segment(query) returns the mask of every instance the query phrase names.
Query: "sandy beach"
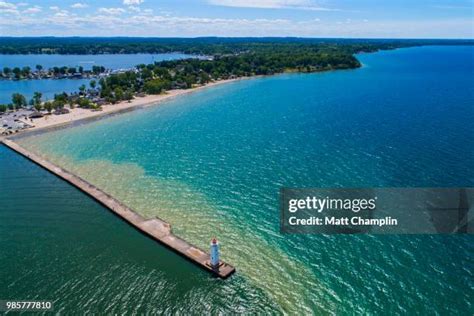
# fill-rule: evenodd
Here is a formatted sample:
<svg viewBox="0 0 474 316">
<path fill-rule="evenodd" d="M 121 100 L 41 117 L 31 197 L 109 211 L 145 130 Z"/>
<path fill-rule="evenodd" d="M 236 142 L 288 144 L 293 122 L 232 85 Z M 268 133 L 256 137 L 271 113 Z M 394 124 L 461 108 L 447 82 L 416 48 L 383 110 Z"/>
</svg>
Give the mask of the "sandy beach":
<svg viewBox="0 0 474 316">
<path fill-rule="evenodd" d="M 76 121 L 86 119 L 108 115 L 113 113 L 135 108 L 138 107 L 144 107 L 157 105 L 166 100 L 182 95 L 191 93 L 202 89 L 211 87 L 222 84 L 244 79 L 246 78 L 238 78 L 234 79 L 222 80 L 209 83 L 206 85 L 184 90 L 183 89 L 169 90 L 162 94 L 158 95 L 148 95 L 144 97 L 137 97 L 129 102 L 125 101 L 115 104 L 102 105 L 101 110 L 95 110 L 79 108 L 70 109 L 70 113 L 59 115 L 45 115 L 44 117 L 33 119 L 33 121 L 22 119 L 20 120 L 33 127 L 19 131 L 19 133 L 29 131 L 49 128 L 55 126 L 66 125 Z"/>
</svg>

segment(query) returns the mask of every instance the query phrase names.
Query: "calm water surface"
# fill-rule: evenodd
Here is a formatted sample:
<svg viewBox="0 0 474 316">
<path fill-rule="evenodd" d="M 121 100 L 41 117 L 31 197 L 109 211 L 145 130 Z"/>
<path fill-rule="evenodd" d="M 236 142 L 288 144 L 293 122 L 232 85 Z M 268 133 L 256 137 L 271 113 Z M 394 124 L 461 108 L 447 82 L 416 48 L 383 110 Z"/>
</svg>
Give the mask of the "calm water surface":
<svg viewBox="0 0 474 316">
<path fill-rule="evenodd" d="M 41 208 L 48 209 L 51 215 L 36 211 L 36 198 L 24 199 L 20 189 L 12 189 L 10 207 L 2 213 L 14 214 L 15 200 L 24 205 L 25 215 L 16 217 L 10 230 L 3 229 L 13 251 L 49 246 L 48 254 L 78 273 L 52 283 L 30 283 L 40 278 L 44 270 L 57 268 L 50 260 L 17 276 L 12 259 L 5 258 L 9 272 L 6 284 L 8 289 L 19 288 L 14 294 L 28 297 L 37 293 L 53 293 L 65 309 L 75 307 L 67 301 L 80 288 L 81 298 L 92 312 L 105 304 L 103 297 L 113 297 L 124 302 L 131 298 L 129 308 L 145 308 L 133 299 L 133 289 L 139 290 L 144 303 L 151 307 L 149 298 L 156 297 L 162 308 L 173 310 L 205 306 L 214 311 L 234 311 L 238 301 L 243 311 L 302 313 L 308 312 L 348 314 L 359 313 L 413 313 L 470 314 L 474 313 L 473 296 L 474 247 L 472 236 L 288 236 L 279 234 L 278 191 L 280 187 L 426 187 L 474 186 L 474 138 L 474 47 L 419 47 L 358 56 L 365 66 L 361 69 L 304 75 L 284 75 L 237 82 L 205 90 L 150 108 L 67 129 L 22 139 L 23 144 L 94 183 L 148 217 L 157 215 L 171 223 L 176 233 L 204 248 L 214 234 L 221 240 L 223 257 L 237 266 L 238 274 L 226 282 L 215 280 L 193 267 L 185 268 L 182 260 L 141 238 L 125 225 L 78 193 L 69 198 L 69 191 L 55 189 L 61 181 L 47 176 L 40 182 L 24 177 L 17 186 L 29 187 L 26 196 L 42 196 Z M 44 229 L 62 241 L 56 247 L 53 238 L 31 238 L 31 216 L 44 217 L 63 229 Z M 68 257 L 71 237 L 61 239 L 70 229 L 82 235 L 84 228 L 91 239 L 80 241 L 81 256 Z M 178 274 L 171 273 L 160 263 L 168 259 L 184 270 Z M 100 245 L 128 258 L 122 261 L 96 250 Z M 25 164 L 21 169 L 36 169 L 14 155 L 7 155 L 7 163 Z M 209 299 L 207 281 L 222 295 Z M 90 277 L 100 280 L 101 287 L 92 288 Z M 109 307 L 112 312 L 126 311 L 121 305 Z M 81 204 L 69 214 L 68 205 Z M 47 194 L 56 193 L 64 198 L 50 198 Z M 67 214 L 78 221 L 71 225 Z M 134 253 L 126 256 L 128 244 Z M 118 231 L 110 237 L 106 229 Z M 28 234 L 21 242 L 15 237 Z"/>
<path fill-rule="evenodd" d="M 78 55 L 38 54 L 10 55 L 0 54 L 0 67 L 23 67 L 28 66 L 34 70 L 37 64 L 41 65 L 46 69 L 57 66 L 58 67 L 66 66 L 71 67 L 77 67 L 81 66 L 85 69 L 91 69 L 94 65 L 99 66 L 103 66 L 108 69 L 115 69 L 130 68 L 140 64 L 149 64 L 157 61 L 181 59 L 193 57 L 200 57 L 192 55 L 179 53 L 166 53 L 162 54 L 110 54 L 88 55 Z"/>
<path fill-rule="evenodd" d="M 35 92 L 42 92 L 42 100 L 49 100 L 53 99 L 55 94 L 64 92 L 68 93 L 77 92 L 80 86 L 84 84 L 89 88 L 89 79 L 63 79 L 59 80 L 49 79 L 42 79 L 38 80 L 22 80 L 18 81 L 4 80 L 0 80 L 0 103 L 7 104 L 12 102 L 12 94 L 17 92 L 22 94 L 26 97 L 28 101 L 32 98 Z"/>
</svg>

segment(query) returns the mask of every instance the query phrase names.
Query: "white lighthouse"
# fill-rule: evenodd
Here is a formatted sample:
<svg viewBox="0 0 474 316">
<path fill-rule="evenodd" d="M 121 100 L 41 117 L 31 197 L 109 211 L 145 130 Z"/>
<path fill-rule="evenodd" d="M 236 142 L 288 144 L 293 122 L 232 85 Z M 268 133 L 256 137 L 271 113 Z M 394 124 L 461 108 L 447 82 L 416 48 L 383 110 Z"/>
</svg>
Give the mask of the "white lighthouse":
<svg viewBox="0 0 474 316">
<path fill-rule="evenodd" d="M 214 238 L 211 240 L 210 249 L 210 264 L 212 268 L 218 268 L 219 266 L 219 244 L 216 238 Z"/>
</svg>

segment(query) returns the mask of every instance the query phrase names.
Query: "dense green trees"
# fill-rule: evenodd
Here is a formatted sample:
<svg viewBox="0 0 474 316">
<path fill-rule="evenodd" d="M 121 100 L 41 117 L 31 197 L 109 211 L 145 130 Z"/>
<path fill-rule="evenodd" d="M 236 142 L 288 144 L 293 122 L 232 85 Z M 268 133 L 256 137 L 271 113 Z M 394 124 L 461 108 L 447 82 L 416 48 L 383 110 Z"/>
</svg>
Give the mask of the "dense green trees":
<svg viewBox="0 0 474 316">
<path fill-rule="evenodd" d="M 83 83 L 79 88 L 80 94 L 84 94 L 84 93 L 86 89 L 86 87 Z"/>
<path fill-rule="evenodd" d="M 42 101 L 41 103 L 42 93 L 40 92 L 35 92 L 33 97 L 32 99 L 33 107 L 38 111 L 40 111 L 42 108 Z"/>
<path fill-rule="evenodd" d="M 13 69 L 9 67 L 4 67 L 2 71 L 0 71 L 0 78 L 9 79 L 33 79 L 52 78 L 50 77 L 59 78 L 70 78 L 72 77 L 77 78 L 78 76 L 88 78 L 92 77 L 96 77 L 106 71 L 105 67 L 101 66 L 93 66 L 93 69 L 88 70 L 84 70 L 83 66 L 75 67 L 69 67 L 65 66 L 61 67 L 55 66 L 48 69 L 44 69 L 43 66 L 38 64 L 36 65 L 34 70 L 27 66 L 21 68 L 19 67 L 14 67 Z"/>
<path fill-rule="evenodd" d="M 18 93 L 14 93 L 13 95 L 12 93 L 12 103 L 15 107 L 17 109 L 28 106 L 27 105 L 27 102 L 25 97 L 22 94 Z"/>
<path fill-rule="evenodd" d="M 133 98 L 133 94 L 136 92 L 142 91 L 143 82 L 141 78 L 136 73 L 132 71 L 127 72 L 118 74 L 111 75 L 105 78 L 101 78 L 99 81 L 100 89 L 100 97 L 105 99 L 107 102 L 114 103 L 124 100 L 129 100 Z"/>
<path fill-rule="evenodd" d="M 18 67 L 14 67 L 12 71 L 13 75 L 14 73 L 14 78 L 17 79 L 21 78 L 21 69 Z"/>
<path fill-rule="evenodd" d="M 21 76 L 23 77 L 27 77 L 31 72 L 31 68 L 27 66 L 26 66 L 22 68 L 21 71 Z"/>
<path fill-rule="evenodd" d="M 154 79 L 147 81 L 144 86 L 144 91 L 149 94 L 159 94 L 171 88 L 171 83 L 169 80 L 163 79 Z"/>
<path fill-rule="evenodd" d="M 272 50 L 260 48 L 254 51 L 223 56 L 216 56 L 212 59 L 202 59 L 196 58 L 157 62 L 149 65 L 142 64 L 137 66 L 137 71 L 131 71 L 124 73 L 111 75 L 100 80 L 101 91 L 100 96 L 113 104 L 123 99 L 124 94 L 117 91 L 144 92 L 150 94 L 159 94 L 166 90 L 174 88 L 187 89 L 197 85 L 205 84 L 213 80 L 219 80 L 246 76 L 267 75 L 289 71 L 310 72 L 338 69 L 358 68 L 360 64 L 352 54 L 341 50 L 332 50 L 328 51 L 319 47 L 295 47 L 274 45 Z"/>
<path fill-rule="evenodd" d="M 50 113 L 51 113 L 53 108 L 53 106 L 52 102 L 48 101 L 46 102 L 45 102 L 43 106 L 45 110 L 49 111 L 47 112 Z"/>
<path fill-rule="evenodd" d="M 99 74 L 104 72 L 105 71 L 105 67 L 101 66 L 95 66 L 95 64 L 92 68 L 92 72 L 95 74 Z"/>
<path fill-rule="evenodd" d="M 65 93 L 59 93 L 61 94 L 56 94 L 54 95 L 54 99 L 52 103 L 53 108 L 56 109 L 62 109 L 69 101 L 68 95 Z"/>
<path fill-rule="evenodd" d="M 42 104 L 34 104 L 33 106 L 36 111 L 41 111 L 43 107 Z"/>
<path fill-rule="evenodd" d="M 114 97 L 116 101 L 120 101 L 123 100 L 124 94 L 124 92 L 122 88 L 120 87 L 116 87 L 114 90 Z"/>
<path fill-rule="evenodd" d="M 34 94 L 33 99 L 35 104 L 39 104 L 41 103 L 42 93 L 40 92 L 34 92 Z"/>
</svg>

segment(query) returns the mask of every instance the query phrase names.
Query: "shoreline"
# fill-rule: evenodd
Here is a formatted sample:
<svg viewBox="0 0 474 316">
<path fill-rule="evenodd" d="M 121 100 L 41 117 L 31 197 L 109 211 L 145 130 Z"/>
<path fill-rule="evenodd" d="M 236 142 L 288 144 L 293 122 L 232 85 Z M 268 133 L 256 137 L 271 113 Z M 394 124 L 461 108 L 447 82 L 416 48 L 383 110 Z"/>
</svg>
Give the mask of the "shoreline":
<svg viewBox="0 0 474 316">
<path fill-rule="evenodd" d="M 135 97 L 131 102 L 125 101 L 115 104 L 111 104 L 103 105 L 101 111 L 96 111 L 89 109 L 78 108 L 70 109 L 70 113 L 58 115 L 46 115 L 40 118 L 33 119 L 33 122 L 21 118 L 20 121 L 33 127 L 20 130 L 17 133 L 5 136 L 5 138 L 15 138 L 18 136 L 31 133 L 31 132 L 46 131 L 50 129 L 66 126 L 74 123 L 96 119 L 114 114 L 131 111 L 135 109 L 143 108 L 162 104 L 165 100 L 170 100 L 176 97 L 192 93 L 204 89 L 232 82 L 254 78 L 258 76 L 246 77 L 216 81 L 200 86 L 188 89 L 179 89 L 169 90 L 162 94 L 156 95 L 147 95 L 144 97 Z"/>
<path fill-rule="evenodd" d="M 19 121 L 32 127 L 18 130 L 14 134 L 0 136 L 0 138 L 11 138 L 22 137 L 28 134 L 39 132 L 44 132 L 54 128 L 59 128 L 66 127 L 74 123 L 85 122 L 90 120 L 99 119 L 110 115 L 123 113 L 142 108 L 159 105 L 165 101 L 170 100 L 179 96 L 188 94 L 208 88 L 228 83 L 259 78 L 278 76 L 288 74 L 306 74 L 325 73 L 339 70 L 353 70 L 362 68 L 362 63 L 359 67 L 347 69 L 331 69 L 313 72 L 285 71 L 281 73 L 266 75 L 261 75 L 247 76 L 210 82 L 207 84 L 188 89 L 178 89 L 168 90 L 161 94 L 157 95 L 147 95 L 143 97 L 136 97 L 130 101 L 122 101 L 118 103 L 102 105 L 100 110 L 93 110 L 76 107 L 72 109 L 68 108 L 70 112 L 66 114 L 56 115 L 54 114 L 46 115 L 40 118 L 35 118 L 33 122 L 26 119 L 19 119 Z"/>
<path fill-rule="evenodd" d="M 231 79 L 226 79 L 215 81 L 188 89 L 176 89 L 168 90 L 158 95 L 146 95 L 143 97 L 136 97 L 130 101 L 122 101 L 118 103 L 102 105 L 100 110 L 87 109 L 76 107 L 72 109 L 68 108 L 69 113 L 57 115 L 53 114 L 44 115 L 43 117 L 34 119 L 33 121 L 23 118 L 18 119 L 18 121 L 30 127 L 19 129 L 12 134 L 0 135 L 0 139 L 22 137 L 26 134 L 31 134 L 37 132 L 44 132 L 51 129 L 66 127 L 75 123 L 85 122 L 91 120 L 96 120 L 110 115 L 123 113 L 142 108 L 158 105 L 164 101 L 183 95 L 191 93 L 207 88 L 227 83 L 258 78 L 271 77 L 289 74 L 307 74 L 324 73 L 343 70 L 354 70 L 364 67 L 360 62 L 359 67 L 343 69 L 327 69 L 309 72 L 294 70 L 288 70 L 278 73 L 263 75 L 244 76 Z"/>
</svg>

